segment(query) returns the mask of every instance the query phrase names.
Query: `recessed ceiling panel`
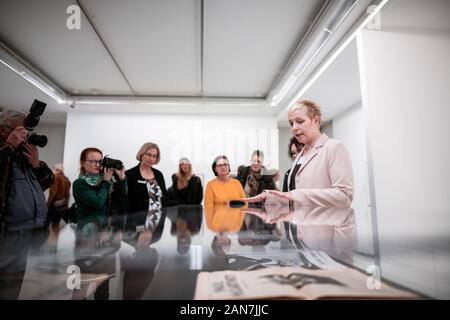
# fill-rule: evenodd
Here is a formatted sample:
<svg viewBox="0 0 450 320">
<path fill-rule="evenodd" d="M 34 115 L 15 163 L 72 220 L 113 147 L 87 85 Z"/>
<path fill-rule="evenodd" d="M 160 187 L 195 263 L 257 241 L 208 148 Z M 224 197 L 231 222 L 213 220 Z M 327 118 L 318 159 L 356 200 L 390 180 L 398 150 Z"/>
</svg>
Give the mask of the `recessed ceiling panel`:
<svg viewBox="0 0 450 320">
<path fill-rule="evenodd" d="M 80 17 L 80 29 L 69 29 L 66 24 L 71 15 L 66 12 L 68 7 L 77 3 L 69 0 L 41 0 L 37 1 L 23 0 L 1 0 L 0 5 L 0 40 L 16 51 L 21 56 L 70 93 L 97 94 L 132 94 L 130 89 L 82 13 Z"/>
<path fill-rule="evenodd" d="M 90 0 L 85 2 L 91 11 L 113 53 L 133 87 L 138 94 L 165 95 L 198 95 L 200 91 L 199 77 L 200 71 L 200 0 L 133 0 L 129 1 L 117 0 Z"/>
<path fill-rule="evenodd" d="M 309 0 L 215 0 L 205 1 L 204 16 L 204 93 L 209 96 L 227 96 L 260 97 L 266 96 L 271 87 L 274 83 L 310 26 L 325 1 Z"/>
</svg>

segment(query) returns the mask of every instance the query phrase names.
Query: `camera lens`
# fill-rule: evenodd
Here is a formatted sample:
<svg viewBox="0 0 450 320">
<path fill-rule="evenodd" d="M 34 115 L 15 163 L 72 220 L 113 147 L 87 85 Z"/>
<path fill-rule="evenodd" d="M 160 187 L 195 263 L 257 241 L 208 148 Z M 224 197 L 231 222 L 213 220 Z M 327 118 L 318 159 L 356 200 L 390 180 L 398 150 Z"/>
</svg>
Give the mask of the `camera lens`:
<svg viewBox="0 0 450 320">
<path fill-rule="evenodd" d="M 102 160 L 101 165 L 102 167 L 107 168 L 111 168 L 115 169 L 120 170 L 123 168 L 123 164 L 122 161 L 110 158 L 109 158 L 105 156 Z"/>
<path fill-rule="evenodd" d="M 39 135 L 34 133 L 28 136 L 28 143 L 42 148 L 45 147 L 48 141 L 47 137 L 44 135 Z"/>
</svg>

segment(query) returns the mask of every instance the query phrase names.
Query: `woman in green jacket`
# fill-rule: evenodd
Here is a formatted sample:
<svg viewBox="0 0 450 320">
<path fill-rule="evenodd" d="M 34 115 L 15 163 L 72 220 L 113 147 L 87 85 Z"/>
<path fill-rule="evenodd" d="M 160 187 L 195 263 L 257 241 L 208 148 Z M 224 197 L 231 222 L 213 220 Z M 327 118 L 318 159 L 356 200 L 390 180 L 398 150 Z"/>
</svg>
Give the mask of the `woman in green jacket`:
<svg viewBox="0 0 450 320">
<path fill-rule="evenodd" d="M 120 169 L 104 168 L 102 173 L 101 163 L 103 155 L 99 149 L 90 147 L 83 150 L 80 156 L 80 173 L 78 178 L 73 184 L 73 194 L 77 209 L 78 222 L 83 225 L 89 222 L 106 222 L 108 216 L 115 214 L 122 214 L 126 212 L 127 204 L 127 186 L 125 172 L 125 168 Z"/>
</svg>

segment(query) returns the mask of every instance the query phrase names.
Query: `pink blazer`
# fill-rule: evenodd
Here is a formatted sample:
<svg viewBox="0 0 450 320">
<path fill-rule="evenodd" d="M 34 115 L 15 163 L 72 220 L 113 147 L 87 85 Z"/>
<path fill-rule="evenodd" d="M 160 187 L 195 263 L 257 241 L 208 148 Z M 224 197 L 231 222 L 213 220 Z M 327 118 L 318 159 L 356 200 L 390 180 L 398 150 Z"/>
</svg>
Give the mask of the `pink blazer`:
<svg viewBox="0 0 450 320">
<path fill-rule="evenodd" d="M 291 179 L 295 178 L 296 190 L 289 191 L 297 203 L 302 205 L 311 206 L 322 206 L 327 207 L 331 206 L 344 207 L 350 206 L 353 199 L 353 173 L 351 159 L 349 154 L 343 143 L 337 140 L 329 138 L 326 134 L 322 134 L 315 144 L 309 156 L 297 173 L 295 177 L 292 177 L 293 168 L 304 151 L 302 150 L 291 168 L 291 172 L 288 178 L 288 186 Z"/>
</svg>

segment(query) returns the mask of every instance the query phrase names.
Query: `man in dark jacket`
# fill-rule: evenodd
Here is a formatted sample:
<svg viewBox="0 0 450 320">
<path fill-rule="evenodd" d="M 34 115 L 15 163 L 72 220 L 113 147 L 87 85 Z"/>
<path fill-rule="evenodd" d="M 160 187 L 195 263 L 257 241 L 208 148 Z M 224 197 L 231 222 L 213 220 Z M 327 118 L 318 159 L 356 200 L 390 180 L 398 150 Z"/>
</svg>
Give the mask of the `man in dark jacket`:
<svg viewBox="0 0 450 320">
<path fill-rule="evenodd" d="M 238 169 L 238 173 L 236 178 L 240 181 L 244 189 L 246 196 L 251 197 L 260 194 L 264 190 L 272 190 L 277 189 L 273 180 L 273 174 L 270 174 L 267 169 L 263 165 L 264 155 L 262 151 L 256 149 L 252 154 L 250 166 L 240 166 Z"/>
<path fill-rule="evenodd" d="M 44 194 L 44 191 L 51 186 L 54 180 L 54 175 L 50 168 L 42 161 L 40 161 L 37 147 L 28 143 L 27 140 L 28 132 L 23 123 L 26 115 L 20 112 L 11 110 L 0 113 L 0 219 L 2 227 L 2 232 L 10 232 L 44 228 L 47 214 L 47 206 Z"/>
<path fill-rule="evenodd" d="M 19 297 L 26 268 L 28 256 L 38 250 L 47 238 L 46 220 L 47 212 L 47 205 L 43 191 L 52 185 L 54 178 L 53 173 L 44 162 L 40 161 L 36 146 L 27 143 L 28 132 L 24 125 L 25 114 L 12 110 L 0 113 L 0 246 L 0 277 L 3 281 L 0 287 L 0 299 L 15 299 Z"/>
</svg>

